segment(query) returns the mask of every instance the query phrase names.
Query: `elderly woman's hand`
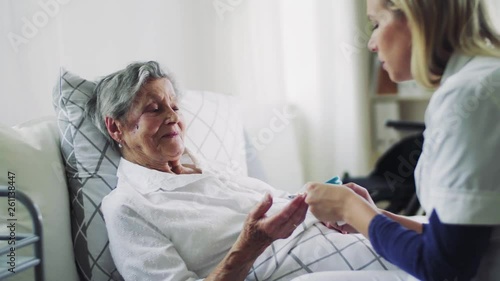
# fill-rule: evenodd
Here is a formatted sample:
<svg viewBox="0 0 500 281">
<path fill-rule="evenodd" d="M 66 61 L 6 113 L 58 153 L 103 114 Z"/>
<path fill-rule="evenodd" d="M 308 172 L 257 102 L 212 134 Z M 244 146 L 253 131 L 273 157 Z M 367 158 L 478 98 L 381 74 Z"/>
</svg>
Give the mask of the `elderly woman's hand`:
<svg viewBox="0 0 500 281">
<path fill-rule="evenodd" d="M 305 218 L 307 212 L 308 206 L 305 202 L 305 195 L 300 195 L 295 198 L 285 207 L 278 213 L 270 217 L 266 216 L 267 211 L 271 208 L 273 201 L 271 195 L 267 194 L 264 198 L 249 214 L 245 223 L 244 228 L 240 236 L 242 242 L 251 245 L 256 248 L 264 248 L 264 249 L 277 239 L 283 239 L 289 237 L 300 223 L 302 223 Z"/>
<path fill-rule="evenodd" d="M 276 240 L 289 237 L 300 223 L 304 220 L 307 212 L 308 206 L 305 202 L 305 195 L 299 195 L 278 213 L 269 217 L 266 216 L 267 211 L 271 208 L 273 201 L 270 195 L 267 193 L 263 200 L 257 204 L 247 217 L 244 227 L 237 240 L 223 260 L 219 264 L 204 281 L 240 281 L 244 280 L 254 262 L 271 243 Z"/>
</svg>

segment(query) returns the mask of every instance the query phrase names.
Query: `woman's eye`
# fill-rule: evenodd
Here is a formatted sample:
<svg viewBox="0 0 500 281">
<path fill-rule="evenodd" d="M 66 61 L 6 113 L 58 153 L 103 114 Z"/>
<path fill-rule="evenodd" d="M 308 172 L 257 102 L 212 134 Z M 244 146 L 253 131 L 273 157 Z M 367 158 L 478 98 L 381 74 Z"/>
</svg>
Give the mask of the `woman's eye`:
<svg viewBox="0 0 500 281">
<path fill-rule="evenodd" d="M 372 31 L 376 30 L 379 26 L 378 24 L 373 24 L 372 27 Z"/>
<path fill-rule="evenodd" d="M 180 109 L 176 106 L 174 106 L 173 105 L 172 110 L 177 111 Z"/>
<path fill-rule="evenodd" d="M 152 106 L 148 107 L 146 111 L 149 112 L 157 112 L 159 111 L 159 107 L 157 106 Z"/>
</svg>

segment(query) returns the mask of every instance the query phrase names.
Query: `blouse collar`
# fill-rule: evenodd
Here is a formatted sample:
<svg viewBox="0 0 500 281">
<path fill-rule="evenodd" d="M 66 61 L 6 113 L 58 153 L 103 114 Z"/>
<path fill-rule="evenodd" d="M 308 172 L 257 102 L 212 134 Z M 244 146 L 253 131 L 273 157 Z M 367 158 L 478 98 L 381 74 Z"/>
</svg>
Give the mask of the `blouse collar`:
<svg viewBox="0 0 500 281">
<path fill-rule="evenodd" d="M 449 78 L 460 71 L 465 65 L 471 61 L 474 57 L 461 54 L 462 53 L 455 52 L 450 58 L 448 63 L 446 66 L 445 71 L 441 80 L 441 85 L 443 85 L 446 81 Z"/>
<path fill-rule="evenodd" d="M 152 169 L 133 163 L 122 157 L 118 166 L 117 175 L 120 181 L 125 181 L 132 187 L 142 194 L 146 194 L 160 190 L 167 191 L 171 191 L 208 177 L 211 172 L 206 167 L 205 163 L 200 163 L 188 150 L 186 154 L 198 167 L 202 168 L 202 174 L 183 174 L 179 175 L 160 171 Z"/>
</svg>

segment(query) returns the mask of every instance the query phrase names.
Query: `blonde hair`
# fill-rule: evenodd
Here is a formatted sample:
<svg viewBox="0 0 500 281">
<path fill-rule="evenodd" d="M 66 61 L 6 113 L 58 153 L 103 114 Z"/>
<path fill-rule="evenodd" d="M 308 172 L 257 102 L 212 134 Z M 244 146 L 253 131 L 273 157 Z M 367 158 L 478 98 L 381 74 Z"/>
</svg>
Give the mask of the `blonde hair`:
<svg viewBox="0 0 500 281">
<path fill-rule="evenodd" d="M 434 88 L 438 87 L 447 64 L 452 54 L 457 51 L 470 56 L 485 56 L 500 57 L 500 35 L 494 28 L 487 11 L 485 0 L 385 0 L 386 7 L 398 14 L 405 17 L 412 33 L 412 56 L 411 61 L 413 77 L 422 85 L 429 88 Z"/>
</svg>

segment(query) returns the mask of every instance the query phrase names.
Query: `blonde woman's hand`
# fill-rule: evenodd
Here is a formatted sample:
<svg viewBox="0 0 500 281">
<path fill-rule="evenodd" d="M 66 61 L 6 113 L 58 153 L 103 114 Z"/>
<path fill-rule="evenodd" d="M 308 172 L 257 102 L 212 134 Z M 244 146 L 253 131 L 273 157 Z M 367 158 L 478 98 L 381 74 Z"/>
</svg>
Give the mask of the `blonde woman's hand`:
<svg viewBox="0 0 500 281">
<path fill-rule="evenodd" d="M 341 233 L 344 234 L 358 233 L 358 231 L 350 225 L 349 224 L 345 224 L 339 225 L 338 223 L 334 222 L 335 223 L 326 222 L 322 222 L 327 228 L 336 230 Z"/>
<path fill-rule="evenodd" d="M 357 196 L 352 189 L 342 185 L 337 185 L 318 183 L 308 183 L 306 186 L 307 193 L 306 202 L 309 206 L 311 212 L 321 221 L 327 223 L 331 226 L 335 225 L 336 221 L 340 221 L 344 220 L 346 205 L 352 196 Z"/>
<path fill-rule="evenodd" d="M 348 187 L 352 190 L 357 194 L 367 201 L 367 202 L 376 207 L 376 205 L 370 195 L 367 189 L 363 187 L 351 182 L 344 185 Z"/>
<path fill-rule="evenodd" d="M 306 185 L 307 192 L 306 203 L 308 203 L 311 211 L 320 221 L 330 223 L 331 226 L 338 221 L 343 221 L 349 224 L 349 228 L 355 229 L 367 237 L 369 225 L 372 219 L 380 212 L 373 203 L 359 195 L 351 188 L 347 186 L 316 183 L 310 183 Z M 345 226 L 344 233 L 349 229 Z"/>
<path fill-rule="evenodd" d="M 364 199 L 372 206 L 376 208 L 376 205 L 370 195 L 367 189 L 363 187 L 351 182 L 344 185 L 352 190 L 358 195 Z M 329 223 L 331 222 L 322 222 L 326 225 L 325 226 L 331 229 L 334 229 L 344 234 L 354 233 L 358 233 L 358 232 L 355 228 L 348 224 L 345 224 L 339 225 L 335 222 Z"/>
</svg>

